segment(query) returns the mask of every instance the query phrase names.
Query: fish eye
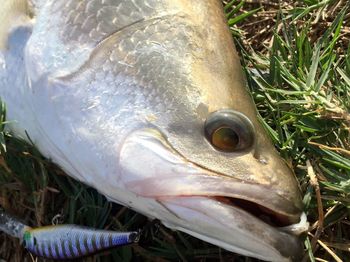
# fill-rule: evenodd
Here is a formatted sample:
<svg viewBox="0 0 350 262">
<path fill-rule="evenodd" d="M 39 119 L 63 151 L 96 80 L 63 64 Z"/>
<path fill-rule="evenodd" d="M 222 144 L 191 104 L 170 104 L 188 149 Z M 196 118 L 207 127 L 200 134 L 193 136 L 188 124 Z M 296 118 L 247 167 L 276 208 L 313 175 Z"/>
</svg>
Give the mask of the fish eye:
<svg viewBox="0 0 350 262">
<path fill-rule="evenodd" d="M 220 151 L 227 152 L 237 152 L 246 150 L 252 147 L 254 143 L 254 128 L 252 123 L 246 116 L 239 112 L 232 110 L 227 109 L 223 110 L 217 111 L 209 115 L 204 125 L 205 137 L 214 148 Z"/>
</svg>

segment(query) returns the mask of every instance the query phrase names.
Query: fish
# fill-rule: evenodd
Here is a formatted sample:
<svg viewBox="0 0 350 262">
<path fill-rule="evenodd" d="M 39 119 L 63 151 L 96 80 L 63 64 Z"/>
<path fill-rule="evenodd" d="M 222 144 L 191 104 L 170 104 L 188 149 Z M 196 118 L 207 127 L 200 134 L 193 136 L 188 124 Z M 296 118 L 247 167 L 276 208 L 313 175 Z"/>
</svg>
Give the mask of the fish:
<svg viewBox="0 0 350 262">
<path fill-rule="evenodd" d="M 59 260 L 74 259 L 93 254 L 108 249 L 135 243 L 139 240 L 141 231 L 125 232 L 119 232 L 107 230 L 98 230 L 93 228 L 89 228 L 76 225 L 59 225 L 45 226 L 37 228 L 32 228 L 24 224 L 12 216 L 11 216 L 0 209 L 0 230 L 14 237 L 19 239 L 26 249 L 33 254 L 43 258 Z"/>
<path fill-rule="evenodd" d="M 221 1 L 215 0 L 198 1 L 180 0 L 6 0 L 1 8 L 0 95 L 7 106 L 7 128 L 16 136 L 34 144 L 42 154 L 57 164 L 70 176 L 96 189 L 110 200 L 130 208 L 152 219 L 158 219 L 169 228 L 181 231 L 230 251 L 268 261 L 296 261 L 304 253 L 299 236 L 309 228 L 303 207 L 300 187 L 293 172 L 279 155 L 258 118 L 257 110 L 248 92 L 239 59 L 225 18 Z"/>
</svg>

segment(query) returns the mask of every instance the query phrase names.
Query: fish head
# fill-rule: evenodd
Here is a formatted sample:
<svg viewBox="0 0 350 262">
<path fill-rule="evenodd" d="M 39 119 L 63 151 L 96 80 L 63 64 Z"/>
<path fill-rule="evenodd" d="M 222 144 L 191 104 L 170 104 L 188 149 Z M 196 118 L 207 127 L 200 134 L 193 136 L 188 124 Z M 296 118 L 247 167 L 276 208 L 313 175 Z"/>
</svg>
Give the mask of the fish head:
<svg viewBox="0 0 350 262">
<path fill-rule="evenodd" d="M 96 188 L 110 199 L 132 208 L 150 217 L 161 219 L 164 224 L 234 252 L 270 261 L 286 261 L 297 258 L 302 251 L 297 234 L 306 229 L 307 224 L 303 216 L 300 189 L 293 173 L 279 156 L 258 119 L 254 104 L 246 89 L 241 67 L 219 1 L 154 0 L 140 1 L 45 1 L 36 13 L 32 33 L 25 47 L 23 56 L 27 86 L 20 88 L 23 102 L 32 116 L 25 129 L 31 139 L 45 155 L 60 165 L 72 176 Z"/>
<path fill-rule="evenodd" d="M 184 39 L 195 44 L 189 48 L 190 58 L 179 53 L 173 61 L 161 60 L 155 63 L 153 68 L 159 65 L 167 70 L 158 70 L 154 78 L 159 83 L 165 83 L 160 92 L 155 94 L 147 120 L 147 127 L 130 132 L 124 141 L 120 150 L 119 161 L 121 178 L 126 188 L 138 196 L 155 200 L 154 205 L 145 212 L 140 206 L 136 208 L 142 212 L 158 218 L 169 227 L 181 230 L 209 242 L 238 253 L 266 260 L 280 261 L 297 259 L 303 252 L 297 235 L 306 230 L 308 226 L 302 210 L 301 192 L 295 176 L 284 160 L 279 156 L 258 119 L 258 114 L 251 98 L 248 94 L 238 56 L 234 50 L 232 41 L 223 19 L 210 23 L 213 27 Z"/>
<path fill-rule="evenodd" d="M 147 128 L 135 130 L 127 136 L 119 152 L 120 176 L 127 190 L 133 192 L 139 197 L 153 199 L 152 208 L 136 207 L 142 212 L 157 218 L 169 227 L 183 231 L 228 250 L 270 261 L 286 261 L 298 259 L 303 253 L 298 235 L 309 227 L 303 214 L 300 189 L 294 174 L 277 152 L 257 118 L 257 112 L 250 97 L 247 92 L 239 65 L 239 59 L 234 52 L 231 59 L 225 62 L 225 66 L 232 65 L 233 70 L 225 75 L 221 73 L 216 75 L 208 69 L 208 74 L 201 76 L 193 93 L 188 93 L 176 102 L 178 107 L 162 111 L 162 116 L 156 111 Z M 227 82 L 223 83 L 225 77 Z"/>
</svg>

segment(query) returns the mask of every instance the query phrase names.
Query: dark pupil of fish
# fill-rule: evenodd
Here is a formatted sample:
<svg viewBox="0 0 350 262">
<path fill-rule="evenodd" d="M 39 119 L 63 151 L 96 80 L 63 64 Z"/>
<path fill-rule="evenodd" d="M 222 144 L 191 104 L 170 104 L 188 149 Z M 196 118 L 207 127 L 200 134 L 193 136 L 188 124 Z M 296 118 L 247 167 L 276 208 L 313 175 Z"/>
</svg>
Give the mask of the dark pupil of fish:
<svg viewBox="0 0 350 262">
<path fill-rule="evenodd" d="M 222 127 L 218 129 L 212 134 L 212 144 L 219 149 L 225 151 L 230 151 L 235 150 L 239 142 L 239 138 L 236 132 L 230 128 L 228 127 Z"/>
</svg>

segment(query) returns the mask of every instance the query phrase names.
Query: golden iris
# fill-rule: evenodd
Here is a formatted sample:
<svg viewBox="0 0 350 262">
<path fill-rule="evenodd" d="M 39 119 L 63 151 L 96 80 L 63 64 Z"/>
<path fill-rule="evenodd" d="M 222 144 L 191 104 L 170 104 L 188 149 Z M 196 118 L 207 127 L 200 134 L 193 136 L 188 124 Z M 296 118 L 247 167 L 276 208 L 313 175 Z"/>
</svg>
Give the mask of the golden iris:
<svg viewBox="0 0 350 262">
<path fill-rule="evenodd" d="M 228 127 L 221 127 L 219 128 L 213 132 L 211 139 L 212 145 L 223 151 L 232 151 L 236 149 L 239 143 L 239 137 L 236 132 L 232 129 Z"/>
</svg>

